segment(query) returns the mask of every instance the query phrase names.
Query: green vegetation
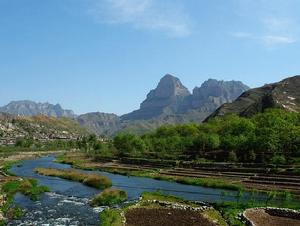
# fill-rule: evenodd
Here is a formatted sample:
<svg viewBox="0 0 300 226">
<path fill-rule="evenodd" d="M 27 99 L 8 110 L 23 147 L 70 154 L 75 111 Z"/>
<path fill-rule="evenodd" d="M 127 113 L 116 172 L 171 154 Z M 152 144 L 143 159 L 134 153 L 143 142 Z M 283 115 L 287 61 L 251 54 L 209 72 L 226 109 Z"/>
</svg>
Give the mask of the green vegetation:
<svg viewBox="0 0 300 226">
<path fill-rule="evenodd" d="M 102 211 L 100 215 L 101 225 L 104 226 L 121 226 L 123 225 L 122 220 L 121 212 L 123 212 L 119 209 L 106 209 Z"/>
<path fill-rule="evenodd" d="M 21 217 L 23 214 L 23 212 L 21 208 L 14 206 L 10 208 L 9 208 L 7 212 L 6 213 L 6 217 L 11 220 L 13 219 L 17 219 Z"/>
<path fill-rule="evenodd" d="M 22 179 L 24 180 L 20 180 L 10 181 L 6 183 L 2 186 L 2 191 L 7 194 L 10 195 L 14 195 L 15 193 L 20 192 L 25 195 L 29 197 L 33 200 L 37 200 L 39 194 L 40 194 L 44 192 L 48 192 L 49 190 L 47 187 L 43 186 L 38 186 L 37 181 L 34 179 Z"/>
<path fill-rule="evenodd" d="M 90 174 L 78 171 L 79 170 L 69 169 L 63 169 L 43 168 L 36 168 L 34 172 L 47 176 L 59 177 L 65 179 L 82 183 L 89 186 L 101 189 L 111 187 L 112 183 L 107 177 L 102 175 L 96 174 Z"/>
<path fill-rule="evenodd" d="M 220 213 L 220 212 L 217 211 L 213 209 L 208 209 L 210 210 L 205 210 L 202 214 L 207 218 L 211 220 L 212 222 L 216 222 L 219 226 L 227 226 L 227 223 L 226 222 Z"/>
<path fill-rule="evenodd" d="M 113 141 L 114 148 L 117 150 L 116 155 L 119 157 L 136 157 L 166 159 L 193 159 L 202 158 L 220 161 L 226 160 L 232 162 L 247 162 L 268 163 L 281 164 L 291 162 L 295 159 L 300 157 L 300 114 L 287 112 L 277 109 L 269 109 L 250 118 L 245 118 L 234 115 L 229 115 L 222 117 L 212 119 L 205 123 L 197 125 L 195 124 L 177 125 L 173 126 L 169 125 L 160 127 L 154 132 L 140 136 L 129 134 L 120 134 L 115 137 Z"/>
<path fill-rule="evenodd" d="M 263 201 L 256 201 L 253 199 L 253 195 L 258 192 L 254 191 L 251 194 L 250 200 L 246 200 L 246 201 L 242 199 L 243 193 L 237 193 L 236 198 L 236 202 L 226 202 L 224 201 L 213 204 L 215 209 L 221 212 L 222 216 L 226 219 L 229 225 L 236 226 L 244 226 L 244 225 L 237 216 L 245 210 L 249 208 L 262 207 L 268 207 L 287 208 L 291 209 L 300 210 L 300 206 L 299 202 L 290 202 L 292 195 L 287 191 L 281 192 L 271 191 L 266 194 L 267 198 Z"/>
<path fill-rule="evenodd" d="M 167 195 L 162 193 L 158 190 L 159 191 L 152 192 L 148 192 L 146 191 L 141 193 L 142 200 L 155 200 L 171 202 L 178 203 L 192 204 L 192 202 L 184 200 L 184 199 L 171 195 Z"/>
<path fill-rule="evenodd" d="M 106 189 L 92 199 L 91 204 L 93 206 L 109 206 L 122 203 L 122 202 L 126 201 L 128 197 L 126 192 L 121 190 L 109 188 L 110 189 Z"/>
<path fill-rule="evenodd" d="M 109 168 L 101 168 L 101 170 L 112 173 L 127 176 L 146 177 L 161 180 L 180 183 L 183 184 L 199 186 L 217 188 L 232 190 L 237 191 L 245 189 L 240 183 L 236 182 L 233 184 L 232 182 L 220 179 L 206 178 L 185 177 L 181 176 L 162 175 L 159 170 L 129 170 L 121 169 L 113 168 L 115 169 Z M 63 163 L 70 164 L 75 168 L 92 170 L 94 168 L 82 166 L 82 160 L 76 159 L 74 160 L 66 158 L 66 156 L 60 156 L 56 161 Z"/>
</svg>

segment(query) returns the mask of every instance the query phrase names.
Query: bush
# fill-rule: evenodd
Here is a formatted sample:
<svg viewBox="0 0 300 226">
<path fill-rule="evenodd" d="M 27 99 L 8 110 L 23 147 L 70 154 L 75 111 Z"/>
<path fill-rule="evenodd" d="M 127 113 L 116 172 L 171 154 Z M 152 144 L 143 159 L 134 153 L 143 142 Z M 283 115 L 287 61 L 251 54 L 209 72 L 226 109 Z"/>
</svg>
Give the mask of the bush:
<svg viewBox="0 0 300 226">
<path fill-rule="evenodd" d="M 122 221 L 121 212 L 120 210 L 116 209 L 106 209 L 102 211 L 100 215 L 101 225 L 104 226 L 118 226 L 123 225 Z"/>
<path fill-rule="evenodd" d="M 20 192 L 25 195 L 30 197 L 30 199 L 35 200 L 37 200 L 39 194 L 44 193 L 42 192 L 47 192 L 49 191 L 48 187 L 44 186 L 38 186 L 37 181 L 33 179 L 24 179 L 26 180 L 18 181 L 20 180 L 11 181 L 6 183 L 2 186 L 2 190 L 6 193 L 10 195 L 12 195 L 18 192 Z"/>
<path fill-rule="evenodd" d="M 112 182 L 107 177 L 96 174 L 89 174 L 88 177 L 83 180 L 83 183 L 89 186 L 94 187 L 101 189 L 107 188 L 112 186 Z"/>
<path fill-rule="evenodd" d="M 126 192 L 121 190 L 115 189 L 113 189 L 109 188 L 111 189 L 106 189 L 92 199 L 91 204 L 93 206 L 109 206 L 121 203 L 127 200 L 128 197 Z"/>
</svg>

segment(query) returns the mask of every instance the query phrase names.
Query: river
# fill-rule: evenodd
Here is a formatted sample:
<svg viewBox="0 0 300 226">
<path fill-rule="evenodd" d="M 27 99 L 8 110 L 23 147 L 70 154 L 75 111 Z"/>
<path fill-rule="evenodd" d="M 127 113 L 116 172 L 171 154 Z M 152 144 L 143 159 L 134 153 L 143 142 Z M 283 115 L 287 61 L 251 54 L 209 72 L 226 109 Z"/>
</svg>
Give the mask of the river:
<svg viewBox="0 0 300 226">
<path fill-rule="evenodd" d="M 38 201 L 33 201 L 19 193 L 15 195 L 14 200 L 15 205 L 23 209 L 23 215 L 20 219 L 9 222 L 9 225 L 37 225 L 41 226 L 74 225 L 99 225 L 99 213 L 106 207 L 93 208 L 88 205 L 89 199 L 101 191 L 97 189 L 83 185 L 83 184 L 54 177 L 43 176 L 35 173 L 34 168 L 41 167 L 64 169 L 71 168 L 70 165 L 53 162 L 54 158 L 53 155 L 32 160 L 25 160 L 13 166 L 10 171 L 16 175 L 21 177 L 34 178 L 38 180 L 39 185 L 44 185 L 49 187 L 50 191 L 41 195 Z M 173 182 L 162 181 L 148 178 L 136 177 L 131 177 L 97 171 L 84 171 L 102 174 L 110 178 L 114 187 L 124 190 L 128 193 L 128 201 L 136 200 L 143 191 L 154 191 L 159 190 L 166 194 L 171 194 L 192 201 L 217 202 L 223 200 L 234 201 L 236 192 L 220 189 L 216 189 L 189 185 L 185 185 Z M 221 194 L 226 191 L 226 195 L 224 198 Z M 261 199 L 261 196 L 257 196 L 256 199 Z"/>
</svg>

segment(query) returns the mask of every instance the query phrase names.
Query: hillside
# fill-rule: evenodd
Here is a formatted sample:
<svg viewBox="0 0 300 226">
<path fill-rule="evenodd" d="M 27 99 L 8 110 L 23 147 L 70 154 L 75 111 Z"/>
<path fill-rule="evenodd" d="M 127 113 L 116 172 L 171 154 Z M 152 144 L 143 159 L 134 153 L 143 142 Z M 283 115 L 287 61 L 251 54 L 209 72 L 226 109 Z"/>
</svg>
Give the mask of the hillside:
<svg viewBox="0 0 300 226">
<path fill-rule="evenodd" d="M 261 87 L 249 90 L 245 92 L 237 99 L 234 102 L 225 104 L 216 110 L 210 117 L 220 116 L 231 113 L 236 114 L 242 116 L 250 116 L 263 111 L 268 108 L 279 108 L 284 109 L 291 112 L 300 112 L 300 76 L 293 76 L 285 79 L 279 82 L 265 85 Z"/>
<path fill-rule="evenodd" d="M 60 118 L 48 117 L 43 115 L 31 116 L 33 117 L 25 116 L 15 116 L 8 114 L 4 113 L 0 113 L 0 144 L 14 144 L 18 138 L 28 137 L 44 142 L 51 140 L 75 140 L 82 135 L 87 133 L 85 129 L 81 128 L 79 124 L 74 121 L 74 120 L 66 118 Z"/>
</svg>

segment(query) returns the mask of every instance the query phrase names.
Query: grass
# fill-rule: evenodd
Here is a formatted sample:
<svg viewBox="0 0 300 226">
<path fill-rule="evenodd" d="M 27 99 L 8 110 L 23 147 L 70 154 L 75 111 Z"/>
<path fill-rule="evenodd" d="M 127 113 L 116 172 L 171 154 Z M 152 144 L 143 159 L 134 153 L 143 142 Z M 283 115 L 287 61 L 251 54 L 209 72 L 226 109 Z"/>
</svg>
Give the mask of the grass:
<svg viewBox="0 0 300 226">
<path fill-rule="evenodd" d="M 9 171 L 9 170 L 15 163 L 16 165 L 18 161 L 7 161 L 3 163 L 1 163 L 1 165 L 0 170 L 6 174 L 8 175 L 12 175 Z"/>
<path fill-rule="evenodd" d="M 121 213 L 122 211 L 119 209 L 104 209 L 100 214 L 101 226 L 121 226 L 123 225 Z"/>
<path fill-rule="evenodd" d="M 110 187 L 111 187 L 112 183 L 108 177 L 102 175 L 94 174 L 90 174 L 78 171 L 79 170 L 69 169 L 63 169 L 43 168 L 37 168 L 36 167 L 35 172 L 42 175 L 47 176 L 57 177 L 65 179 L 82 183 L 88 186 L 94 187 L 100 189 L 104 189 Z"/>
<path fill-rule="evenodd" d="M 146 191 L 142 193 L 141 196 L 143 200 L 157 200 L 170 202 L 179 203 L 192 204 L 192 202 L 188 201 L 178 197 L 171 195 L 166 195 L 160 192 L 161 191 L 149 192 Z"/>
<path fill-rule="evenodd" d="M 26 179 L 22 180 L 18 180 L 10 181 L 6 183 L 2 186 L 2 191 L 10 196 L 11 194 L 11 196 L 18 192 L 19 192 L 29 197 L 33 200 L 37 200 L 38 199 L 38 195 L 42 193 L 47 192 L 49 191 L 48 187 L 44 186 L 38 186 L 37 181 L 34 179 Z"/>
<path fill-rule="evenodd" d="M 44 186 L 38 186 L 37 181 L 33 179 L 25 179 L 21 180 L 15 180 L 4 183 L 1 188 L 1 193 L 3 193 L 6 195 L 6 199 L 4 205 L 0 206 L 1 211 L 7 219 L 16 219 L 22 216 L 22 210 L 16 206 L 12 205 L 13 201 L 13 197 L 15 193 L 19 192 L 26 196 L 28 196 L 31 200 L 36 201 L 41 193 L 49 191 L 48 187 Z M 5 225 L 5 221 L 0 221 L 0 226 Z"/>
<path fill-rule="evenodd" d="M 236 217 L 245 210 L 249 208 L 264 207 L 269 206 L 267 207 L 285 208 L 297 210 L 299 211 L 300 209 L 300 204 L 292 204 L 288 202 L 283 202 L 280 204 L 277 202 L 273 201 L 267 204 L 268 203 L 262 202 L 244 202 L 240 201 L 242 202 L 227 202 L 215 203 L 214 206 L 216 210 L 220 211 L 222 215 L 226 220 L 230 226 L 244 226 L 244 224 Z"/>
<path fill-rule="evenodd" d="M 126 201 L 128 197 L 126 192 L 121 190 L 109 188 L 110 189 L 106 189 L 92 199 L 91 204 L 93 206 L 109 206 L 122 203 L 122 202 Z"/>
<path fill-rule="evenodd" d="M 226 222 L 220 213 L 220 212 L 217 211 L 213 209 L 208 209 L 210 210 L 206 210 L 202 213 L 205 218 L 206 216 L 206 218 L 211 220 L 212 221 L 217 223 L 217 225 L 222 226 L 227 226 L 227 223 Z"/>
</svg>

